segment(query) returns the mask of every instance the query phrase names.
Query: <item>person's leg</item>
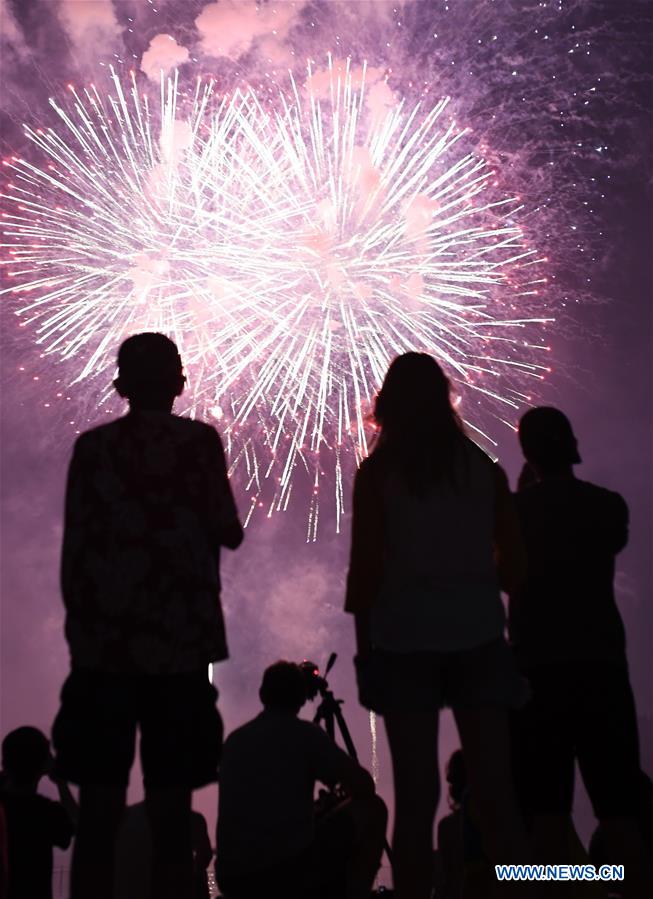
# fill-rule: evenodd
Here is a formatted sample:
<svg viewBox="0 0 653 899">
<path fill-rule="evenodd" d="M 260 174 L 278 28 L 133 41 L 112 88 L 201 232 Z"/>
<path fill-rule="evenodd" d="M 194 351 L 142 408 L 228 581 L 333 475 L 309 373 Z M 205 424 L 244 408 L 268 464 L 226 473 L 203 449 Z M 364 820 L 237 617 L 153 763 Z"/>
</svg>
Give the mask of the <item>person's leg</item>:
<svg viewBox="0 0 653 899">
<path fill-rule="evenodd" d="M 626 875 L 622 893 L 629 899 L 651 896 L 653 890 L 653 874 L 650 860 L 637 821 L 640 768 L 638 728 L 634 700 L 626 666 L 595 663 L 584 668 L 582 683 L 584 701 L 579 712 L 577 746 L 579 768 L 596 815 L 600 822 L 610 864 L 624 864 Z"/>
<path fill-rule="evenodd" d="M 387 809 L 382 799 L 376 795 L 367 799 L 352 800 L 349 810 L 353 823 L 353 843 L 347 866 L 346 893 L 347 899 L 368 899 L 380 866 L 385 841 L 387 824 Z"/>
<path fill-rule="evenodd" d="M 52 733 L 55 752 L 55 771 L 62 779 L 80 785 L 79 818 L 71 868 L 71 899 L 113 899 L 115 842 L 125 803 L 126 787 L 134 754 L 136 727 L 131 706 L 132 680 L 122 676 L 87 670 L 76 670 L 71 673 L 62 690 L 60 710 L 54 723 Z"/>
<path fill-rule="evenodd" d="M 118 786 L 99 786 L 87 785 L 80 788 L 78 829 L 74 844 L 71 872 L 70 899 L 113 899 L 114 877 L 114 855 L 116 838 L 125 804 L 126 789 Z"/>
<path fill-rule="evenodd" d="M 463 750 L 472 800 L 478 816 L 484 847 L 492 863 L 526 863 L 530 861 L 530 851 L 515 796 L 510 765 L 510 744 L 507 710 L 488 706 L 475 708 L 453 707 L 454 714 Z"/>
<path fill-rule="evenodd" d="M 191 838 L 191 790 L 183 788 L 150 788 L 146 792 L 146 804 L 152 835 L 152 894 L 159 899 L 192 899 L 193 864 Z"/>
<path fill-rule="evenodd" d="M 437 711 L 416 711 L 395 709 L 384 712 L 384 720 L 392 759 L 395 801 L 395 818 L 393 840 L 393 873 L 397 899 L 430 899 L 433 875 L 433 825 L 439 797 L 438 747 L 438 730 L 439 716 Z"/>
<path fill-rule="evenodd" d="M 538 885 L 525 882 L 497 882 L 494 872 L 494 865 L 500 863 L 528 863 L 532 861 L 532 854 L 515 796 L 510 761 L 508 710 L 490 706 L 475 708 L 454 707 L 453 711 L 465 757 L 471 802 L 489 864 L 486 869 L 487 877 L 482 877 L 482 866 L 476 878 L 464 881 L 463 899 L 487 899 L 506 895 L 517 896 L 521 899 L 542 894 Z"/>
<path fill-rule="evenodd" d="M 172 675 L 153 675 L 144 680 L 142 694 L 139 700 L 139 718 L 141 730 L 141 755 L 147 808 L 153 839 L 153 867 L 152 872 L 153 894 L 159 899 L 187 899 L 191 896 L 193 869 L 191 829 L 191 791 L 216 779 L 222 740 L 222 723 L 215 704 L 217 692 L 208 681 L 204 671 Z"/>
<path fill-rule="evenodd" d="M 565 665 L 546 665 L 533 668 L 525 673 L 531 688 L 531 698 L 523 708 L 511 714 L 512 728 L 512 765 L 520 808 L 528 824 L 535 862 L 559 864 L 571 861 L 569 841 L 575 777 L 575 723 L 576 719 L 573 675 Z"/>
<path fill-rule="evenodd" d="M 511 651 L 501 638 L 473 649 L 452 654 L 444 669 L 445 694 L 454 714 L 463 750 L 472 805 L 478 818 L 484 849 L 491 863 L 523 863 L 531 860 L 521 815 L 517 803 L 512 770 L 509 709 L 526 701 L 528 692 L 526 683 L 518 672 Z"/>
<path fill-rule="evenodd" d="M 363 799 L 348 799 L 341 802 L 334 808 L 318 817 L 316 824 L 313 866 L 316 870 L 317 878 L 325 896 L 342 895 L 344 899 L 369 899 L 384 849 L 387 821 L 387 810 L 384 802 L 378 795 Z"/>
</svg>

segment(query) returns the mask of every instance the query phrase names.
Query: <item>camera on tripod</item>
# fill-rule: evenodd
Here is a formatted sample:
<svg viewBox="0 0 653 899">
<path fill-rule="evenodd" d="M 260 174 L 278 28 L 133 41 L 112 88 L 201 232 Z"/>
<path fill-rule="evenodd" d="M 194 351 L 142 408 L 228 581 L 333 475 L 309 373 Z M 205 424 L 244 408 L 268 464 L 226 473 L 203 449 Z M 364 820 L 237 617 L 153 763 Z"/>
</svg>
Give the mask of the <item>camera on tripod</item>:
<svg viewBox="0 0 653 899">
<path fill-rule="evenodd" d="M 340 733 L 346 750 L 353 759 L 358 760 L 358 756 L 341 708 L 344 700 L 335 698 L 333 693 L 329 688 L 327 676 L 333 667 L 337 659 L 337 653 L 332 653 L 327 663 L 324 675 L 321 675 L 318 667 L 313 661 L 305 660 L 297 665 L 304 676 L 307 698 L 312 701 L 319 695 L 321 700 L 313 719 L 314 723 L 323 726 L 329 736 L 335 741 L 336 737 L 336 725 Z"/>
<path fill-rule="evenodd" d="M 308 700 L 314 700 L 318 693 L 323 697 L 328 687 L 328 683 L 326 677 L 335 663 L 337 657 L 337 653 L 332 653 L 327 664 L 324 677 L 320 675 L 319 667 L 314 662 L 307 660 L 303 660 L 298 666 L 301 672 L 304 677 L 306 690 Z"/>
</svg>

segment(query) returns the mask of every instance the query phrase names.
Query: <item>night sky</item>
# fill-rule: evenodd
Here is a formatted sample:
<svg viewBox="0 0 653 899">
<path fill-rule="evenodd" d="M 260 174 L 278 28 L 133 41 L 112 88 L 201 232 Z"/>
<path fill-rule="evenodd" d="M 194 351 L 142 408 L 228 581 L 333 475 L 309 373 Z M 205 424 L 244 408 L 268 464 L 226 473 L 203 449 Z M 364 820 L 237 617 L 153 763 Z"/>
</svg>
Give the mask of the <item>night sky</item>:
<svg viewBox="0 0 653 899">
<path fill-rule="evenodd" d="M 64 98 L 68 82 L 105 84 L 110 63 L 122 76 L 134 69 L 140 86 L 158 78 L 158 67 L 179 66 L 180 85 L 211 74 L 223 93 L 251 85 L 269 107 L 287 86 L 289 67 L 300 80 L 308 57 L 324 66 L 327 52 L 358 65 L 367 59 L 373 82 L 412 102 L 450 97 L 457 121 L 473 129 L 473 140 L 489 154 L 505 191 L 520 195 L 528 238 L 547 261 L 548 285 L 535 305 L 556 320 L 546 329 L 551 375 L 531 389 L 533 402 L 557 405 L 573 420 L 583 461 L 576 474 L 622 493 L 631 510 L 631 540 L 618 560 L 617 595 L 627 632 L 629 660 L 640 722 L 644 768 L 653 775 L 653 716 L 652 423 L 651 108 L 652 8 L 646 0 L 536 1 L 525 0 L 424 0 L 404 3 L 374 2 L 219 3 L 134 0 L 61 2 L 2 0 L 2 158 L 21 155 L 38 164 L 38 151 L 24 138 L 23 125 L 56 125 L 48 97 Z M 49 730 L 68 663 L 57 580 L 65 469 L 77 431 L 104 420 L 120 407 L 98 404 L 111 380 L 74 383 L 76 361 L 45 354 L 35 328 L 14 314 L 20 307 L 5 276 L 12 269 L 7 238 L 3 238 L 2 353 L 1 689 L 0 732 L 28 723 Z M 348 544 L 348 514 L 338 535 L 332 508 L 325 505 L 317 541 L 306 543 L 306 510 L 312 486 L 299 478 L 293 502 L 284 514 L 253 516 L 242 548 L 234 555 L 224 552 L 223 589 L 231 657 L 215 674 L 228 730 L 254 714 L 261 670 L 275 658 L 312 658 L 322 666 L 333 649 L 341 655 L 331 682 L 341 697 L 364 764 L 372 763 L 368 717 L 354 699 L 351 623 L 341 611 Z M 513 484 L 521 467 L 515 434 L 491 417 L 487 428 Z M 380 727 L 380 790 L 389 799 L 392 781 Z M 457 742 L 448 713 L 444 715 L 441 755 L 443 762 Z M 215 789 L 207 789 L 196 802 L 212 821 L 215 814 Z M 579 794 L 576 816 L 585 835 L 590 825 L 587 801 Z M 233 487 L 243 513 L 250 507 L 243 480 L 236 475 Z M 344 491 L 347 498 L 355 462 L 351 455 L 343 461 Z M 132 775 L 132 795 L 139 796 L 138 774 Z"/>
</svg>

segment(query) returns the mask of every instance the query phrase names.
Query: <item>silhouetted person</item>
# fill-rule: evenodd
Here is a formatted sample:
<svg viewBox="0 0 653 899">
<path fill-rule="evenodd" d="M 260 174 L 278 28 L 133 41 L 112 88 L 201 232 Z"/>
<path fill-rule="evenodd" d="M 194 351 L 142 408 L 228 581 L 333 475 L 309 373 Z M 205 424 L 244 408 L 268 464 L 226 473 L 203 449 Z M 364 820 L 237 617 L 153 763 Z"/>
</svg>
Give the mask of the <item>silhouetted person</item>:
<svg viewBox="0 0 653 899">
<path fill-rule="evenodd" d="M 52 760 L 49 742 L 46 736 L 36 728 L 24 726 L 10 732 L 2 742 L 2 773 L 0 777 L 0 811 L 4 820 L 6 851 L 5 865 L 8 882 L 7 892 L 0 894 L 8 899 L 52 899 L 52 887 L 53 847 L 68 848 L 72 839 L 77 812 L 76 803 L 66 784 L 52 774 Z M 48 775 L 59 792 L 59 803 L 37 793 L 41 777 Z"/>
<path fill-rule="evenodd" d="M 207 664 L 228 657 L 220 600 L 219 547 L 237 548 L 243 537 L 228 479 L 222 443 L 214 427 L 171 414 L 172 407 L 185 382 L 176 345 L 162 334 L 140 334 L 127 339 L 119 350 L 116 391 L 130 402 L 128 415 L 80 435 L 76 443 L 68 477 L 61 576 L 72 671 L 62 690 L 61 708 L 53 729 L 58 769 L 66 779 L 80 785 L 80 822 L 71 871 L 71 899 L 109 899 L 113 893 L 113 853 L 138 731 L 145 790 L 153 841 L 153 889 L 158 898 L 187 899 L 191 890 L 190 791 L 216 779 L 223 728 L 215 703 L 217 693 L 207 679 Z"/>
<path fill-rule="evenodd" d="M 543 407 L 527 411 L 519 424 L 519 439 L 528 467 L 530 484 L 519 491 L 516 499 L 528 560 L 528 577 L 523 587 L 510 596 L 510 631 L 518 661 L 532 688 L 532 701 L 516 717 L 517 766 L 524 809 L 533 822 L 535 844 L 545 862 L 561 862 L 569 855 L 569 819 L 571 815 L 576 761 L 614 861 L 626 864 L 626 895 L 641 895 L 637 882 L 642 870 L 641 841 L 635 820 L 638 807 L 639 753 L 636 717 L 626 658 L 624 630 L 614 595 L 615 558 L 628 540 L 628 508 L 620 495 L 575 477 L 573 467 L 581 462 L 575 437 L 568 419 L 557 409 Z"/>
<path fill-rule="evenodd" d="M 116 867 L 114 899 L 157 899 L 151 890 L 152 876 L 152 838 L 149 818 L 145 801 L 126 807 L 117 838 L 116 853 Z M 209 899 L 209 891 L 207 870 L 213 854 L 209 839 L 206 821 L 202 814 L 193 810 L 191 814 L 191 846 L 193 858 L 193 883 L 191 893 L 192 899 Z"/>
<path fill-rule="evenodd" d="M 525 840 L 512 789 L 509 756 L 508 709 L 523 700 L 525 689 L 503 637 L 504 615 L 500 595 L 501 577 L 507 587 L 521 575 L 521 546 L 514 509 L 505 474 L 466 435 L 451 401 L 449 382 L 435 360 L 426 354 L 408 353 L 393 360 L 376 400 L 374 416 L 381 433 L 369 458 L 361 464 L 354 485 L 352 540 L 346 607 L 356 618 L 360 702 L 383 715 L 393 763 L 395 798 L 393 865 L 397 899 L 426 899 L 430 896 L 433 823 L 439 796 L 437 748 L 440 708 L 452 706 L 465 756 L 470 785 L 479 813 L 486 850 L 494 862 L 526 860 Z"/>
<path fill-rule="evenodd" d="M 449 802 L 452 810 L 449 816 L 442 818 L 438 826 L 438 847 L 441 856 L 445 879 L 443 899 L 484 899 L 492 893 L 496 879 L 494 868 L 489 862 L 483 847 L 478 815 L 468 784 L 466 768 L 462 750 L 457 750 L 451 755 L 446 771 L 446 778 L 449 785 Z"/>
<path fill-rule="evenodd" d="M 368 899 L 380 861 L 387 817 L 385 807 L 375 793 L 372 777 L 314 724 L 296 717 L 306 698 L 305 679 L 297 665 L 281 661 L 266 670 L 259 693 L 264 709 L 257 717 L 232 733 L 225 742 L 220 774 L 216 862 L 217 883 L 228 899 L 260 899 L 264 896 L 279 899 L 319 899 L 338 895 L 339 899 Z M 315 820 L 314 793 L 316 780 L 331 787 L 339 784 L 350 798 Z"/>
<path fill-rule="evenodd" d="M 440 820 L 437 830 L 437 845 L 441 861 L 443 876 L 443 888 L 442 899 L 461 899 L 464 873 L 463 814 L 463 803 L 467 789 L 467 779 L 462 750 L 458 749 L 452 754 L 447 765 L 446 776 L 449 787 L 449 797 L 450 813 Z"/>
</svg>

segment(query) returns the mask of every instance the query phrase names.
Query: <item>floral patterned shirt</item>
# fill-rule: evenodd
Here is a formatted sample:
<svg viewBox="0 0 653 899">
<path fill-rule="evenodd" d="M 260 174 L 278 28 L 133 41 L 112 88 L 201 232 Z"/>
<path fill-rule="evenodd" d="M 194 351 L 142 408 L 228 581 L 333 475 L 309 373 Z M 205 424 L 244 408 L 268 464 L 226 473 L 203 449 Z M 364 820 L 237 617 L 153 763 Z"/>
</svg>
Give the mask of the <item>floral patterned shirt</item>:
<svg viewBox="0 0 653 899">
<path fill-rule="evenodd" d="M 223 446 L 216 430 L 207 424 L 163 412 L 131 411 L 127 416 L 82 434 L 76 443 L 68 475 L 61 575 L 62 590 L 66 613 L 66 634 L 73 666 L 107 671 L 158 674 L 197 670 L 228 655 L 220 597 L 219 552 L 223 530 L 239 521 L 227 474 Z"/>
</svg>

